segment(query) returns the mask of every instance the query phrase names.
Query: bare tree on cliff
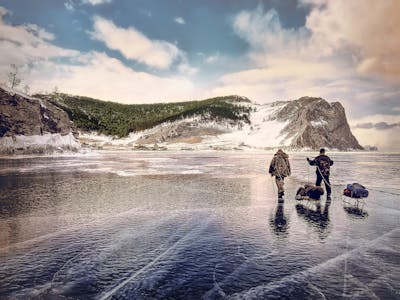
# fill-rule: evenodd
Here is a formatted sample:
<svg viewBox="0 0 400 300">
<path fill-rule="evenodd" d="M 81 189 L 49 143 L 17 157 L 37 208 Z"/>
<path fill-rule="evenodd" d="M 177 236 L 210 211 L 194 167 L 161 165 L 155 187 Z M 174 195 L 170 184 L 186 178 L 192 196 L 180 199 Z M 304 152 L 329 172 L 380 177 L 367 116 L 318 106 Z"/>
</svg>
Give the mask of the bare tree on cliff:
<svg viewBox="0 0 400 300">
<path fill-rule="evenodd" d="M 9 71 L 8 77 L 10 86 L 12 89 L 19 85 L 21 83 L 21 79 L 19 76 L 19 67 L 14 64 L 11 64 L 12 71 L 10 73 Z"/>
</svg>

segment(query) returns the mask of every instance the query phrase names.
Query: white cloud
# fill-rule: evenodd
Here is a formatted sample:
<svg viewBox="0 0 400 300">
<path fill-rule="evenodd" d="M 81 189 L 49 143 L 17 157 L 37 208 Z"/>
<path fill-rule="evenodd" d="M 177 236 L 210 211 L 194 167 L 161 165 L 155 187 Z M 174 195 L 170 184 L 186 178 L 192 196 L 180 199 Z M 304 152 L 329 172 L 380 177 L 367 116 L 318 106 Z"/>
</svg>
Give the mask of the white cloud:
<svg viewBox="0 0 400 300">
<path fill-rule="evenodd" d="M 313 33 L 313 43 L 328 54 L 345 49 L 351 51 L 356 60 L 356 69 L 360 74 L 376 76 L 395 82 L 400 83 L 400 1 L 352 0 L 354 1 L 338 0 L 333 1 L 325 1 L 324 5 L 320 5 L 314 6 L 306 21 L 306 27 Z"/>
<path fill-rule="evenodd" d="M 112 21 L 99 17 L 94 17 L 94 30 L 91 34 L 93 38 L 104 42 L 110 49 L 117 50 L 128 59 L 136 60 L 149 66 L 161 69 L 168 69 L 174 61 L 184 54 L 173 44 L 165 41 L 157 40 L 152 40 L 136 29 L 132 27 L 127 28 L 127 29 L 116 26 Z"/>
<path fill-rule="evenodd" d="M 33 91 L 47 91 L 55 86 L 61 91 L 67 92 L 72 94 L 83 95 L 106 100 L 117 101 L 123 103 L 148 103 L 183 100 L 197 98 L 198 94 L 194 86 L 190 80 L 180 77 L 159 77 L 143 72 L 138 72 L 126 66 L 120 61 L 114 58 L 109 57 L 105 53 L 91 52 L 80 57 L 81 64 L 73 65 L 62 65 L 51 62 L 45 62 L 38 64 L 31 74 Z"/>
<path fill-rule="evenodd" d="M 320 59 L 315 50 L 310 52 L 310 38 L 311 34 L 306 28 L 294 29 L 284 29 L 275 10 L 270 10 L 266 13 L 259 7 L 252 11 L 241 11 L 234 20 L 233 25 L 235 33 L 249 43 L 250 47 L 248 54 L 250 68 L 246 70 L 224 75 L 220 79 L 220 85 L 213 90 L 218 94 L 233 93 L 246 96 L 259 102 L 269 102 L 277 100 L 295 99 L 305 95 L 314 96 L 331 96 L 330 92 L 333 88 L 326 87 L 326 83 L 349 77 L 347 66 L 343 65 L 339 69 L 334 61 Z"/>
<path fill-rule="evenodd" d="M 178 65 L 178 70 L 181 74 L 189 76 L 193 76 L 193 75 L 197 74 L 198 70 L 197 68 L 193 67 L 189 64 L 186 62 L 184 62 Z"/>
<path fill-rule="evenodd" d="M 74 50 L 61 48 L 53 45 L 52 42 L 55 38 L 53 34 L 33 24 L 27 24 L 15 26 L 5 23 L 2 17 L 9 12 L 0 6 L 0 51 L 2 54 L 0 57 L 0 78 L 3 82 L 6 80 L 5 76 L 9 71 L 10 64 L 14 64 L 25 70 L 34 63 L 40 61 L 46 61 L 58 58 L 72 58 L 78 55 L 80 53 Z"/>
<path fill-rule="evenodd" d="M 87 4 L 96 5 L 107 3 L 111 3 L 113 1 L 111 0 L 82 0 L 82 2 Z"/>
<path fill-rule="evenodd" d="M 4 15 L 11 14 L 11 12 L 5 8 L 0 6 L 0 17 L 3 17 Z"/>
<path fill-rule="evenodd" d="M 373 129 L 365 129 L 357 128 L 352 130 L 352 132 L 355 136 L 361 145 L 365 146 L 368 145 L 373 146 L 377 146 L 380 151 L 400 151 L 400 137 L 398 128 L 394 128 L 385 130 Z"/>
<path fill-rule="evenodd" d="M 299 0 L 299 6 L 321 6 L 325 5 L 327 1 L 325 0 Z"/>
<path fill-rule="evenodd" d="M 205 58 L 205 62 L 209 64 L 211 64 L 216 62 L 220 59 L 220 55 L 221 54 L 217 53 L 213 55 L 211 55 Z"/>
<path fill-rule="evenodd" d="M 182 17 L 176 17 L 175 19 L 174 17 L 174 22 L 175 22 L 182 25 L 187 23 L 185 21 Z"/>
<path fill-rule="evenodd" d="M 357 2 L 364 12 L 369 6 L 356 1 L 340 1 L 304 0 L 303 4 L 311 5 L 312 9 L 307 19 L 306 26 L 296 29 L 283 27 L 278 14 L 274 9 L 264 12 L 261 6 L 254 10 L 249 11 L 245 10 L 237 14 L 233 21 L 233 28 L 236 34 L 250 45 L 247 55 L 249 62 L 247 70 L 224 75 L 220 79 L 219 86 L 214 89 L 217 94 L 233 91 L 263 102 L 275 99 L 289 99 L 305 95 L 314 96 L 321 96 L 331 100 L 338 99 L 350 105 L 359 105 L 364 101 L 379 102 L 379 98 L 386 99 L 390 96 L 382 97 L 382 93 L 391 92 L 397 94 L 399 87 L 388 82 L 373 78 L 367 78 L 367 69 L 371 69 L 377 63 L 374 59 L 361 61 L 359 48 L 364 45 L 368 48 L 368 42 L 358 38 L 356 42 L 350 43 L 352 35 L 340 27 L 339 21 L 349 25 L 343 28 L 350 28 L 362 37 L 364 28 L 371 33 L 373 27 L 379 25 L 373 22 L 373 26 L 367 26 L 368 18 L 362 19 L 353 4 L 346 4 Z M 389 18 L 392 23 L 385 27 L 385 13 L 389 8 L 387 4 L 380 5 L 378 1 L 373 3 L 372 7 L 379 6 L 378 13 L 380 17 L 372 17 L 381 20 L 381 28 L 392 28 L 400 18 L 396 19 Z M 397 46 L 400 37 L 396 39 L 399 26 L 392 30 L 394 35 L 380 35 L 382 39 L 387 38 L 388 48 L 399 54 L 400 50 Z M 352 26 L 349 20 L 363 24 Z M 386 65 L 385 59 L 381 57 L 378 61 Z M 393 63 L 389 68 L 393 68 L 397 64 Z M 389 16 L 396 13 L 388 12 Z M 362 70 L 364 76 L 359 76 Z M 395 10 L 398 15 L 400 10 Z M 358 43 L 359 47 L 353 45 Z"/>
<path fill-rule="evenodd" d="M 51 91 L 56 85 L 63 92 L 119 102 L 130 103 L 156 102 L 186 100 L 201 97 L 191 81 L 183 76 L 168 76 L 162 77 L 143 72 L 139 72 L 126 66 L 122 62 L 103 53 L 95 52 L 84 53 L 74 50 L 61 48 L 51 44 L 56 37 L 51 33 L 35 25 L 30 24 L 17 26 L 7 24 L 0 18 L 0 69 L 0 81 L 7 82 L 6 74 L 10 71 L 10 64 L 13 63 L 19 66 L 25 66 L 21 75 L 25 84 L 29 84 L 31 93 Z M 179 68 L 182 74 L 194 74 L 197 70 L 189 65 L 183 56 Z M 9 12 L 0 7 L 0 17 Z"/>
<path fill-rule="evenodd" d="M 64 2 L 64 4 L 65 8 L 69 11 L 73 11 L 75 10 L 74 3 L 70 0 L 66 1 L 68 2 Z"/>
<path fill-rule="evenodd" d="M 381 122 L 390 123 L 399 123 L 400 121 L 400 115 L 393 114 L 391 115 L 373 114 L 375 115 L 371 115 L 359 118 L 354 119 L 350 121 L 350 125 L 352 126 L 356 126 L 357 124 L 370 123 L 377 123 Z"/>
<path fill-rule="evenodd" d="M 265 13 L 260 5 L 256 10 L 250 11 L 241 11 L 235 18 L 233 25 L 234 30 L 237 35 L 247 41 L 251 47 L 250 57 L 259 65 L 262 65 L 269 62 L 271 55 L 277 55 L 286 57 L 291 56 L 297 57 L 300 54 L 304 55 L 308 52 L 302 50 L 307 47 L 309 33 L 304 27 L 297 30 L 283 28 L 280 21 L 278 13 L 273 9 L 272 9 Z"/>
</svg>

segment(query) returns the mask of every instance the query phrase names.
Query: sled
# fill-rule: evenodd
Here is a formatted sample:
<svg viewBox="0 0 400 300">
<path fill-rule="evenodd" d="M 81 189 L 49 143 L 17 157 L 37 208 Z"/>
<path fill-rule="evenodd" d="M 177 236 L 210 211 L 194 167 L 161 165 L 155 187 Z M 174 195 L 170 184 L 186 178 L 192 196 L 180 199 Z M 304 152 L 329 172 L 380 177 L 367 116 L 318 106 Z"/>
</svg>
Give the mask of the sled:
<svg viewBox="0 0 400 300">
<path fill-rule="evenodd" d="M 368 214 L 364 211 L 364 207 L 366 204 L 366 200 L 369 194 L 367 189 L 363 186 L 359 184 L 357 185 L 361 186 L 364 190 L 365 188 L 365 196 L 355 195 L 351 192 L 350 194 L 348 189 L 344 189 L 342 196 L 342 200 L 344 207 L 344 208 L 348 213 L 360 216 L 364 216 Z M 358 183 L 353 183 L 353 185 L 357 184 Z M 352 184 L 349 184 L 348 187 Z"/>
<path fill-rule="evenodd" d="M 350 197 L 343 195 L 342 196 L 343 208 L 349 213 L 354 215 L 363 216 L 364 216 L 368 215 L 364 208 L 366 204 L 366 201 L 367 197 L 362 197 L 358 198 Z"/>
</svg>

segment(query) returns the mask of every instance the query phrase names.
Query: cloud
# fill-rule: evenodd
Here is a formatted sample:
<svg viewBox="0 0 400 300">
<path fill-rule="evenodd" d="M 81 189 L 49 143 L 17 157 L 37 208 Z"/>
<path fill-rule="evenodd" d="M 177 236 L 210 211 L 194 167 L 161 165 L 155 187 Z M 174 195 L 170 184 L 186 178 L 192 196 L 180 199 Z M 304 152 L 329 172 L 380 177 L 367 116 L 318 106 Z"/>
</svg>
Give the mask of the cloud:
<svg viewBox="0 0 400 300">
<path fill-rule="evenodd" d="M 306 0 L 301 4 L 310 6 L 310 11 L 305 26 L 297 28 L 286 28 L 282 25 L 278 13 L 273 9 L 265 12 L 261 6 L 253 10 L 243 10 L 233 18 L 232 27 L 236 34 L 249 44 L 248 54 L 242 60 L 248 60 L 247 69 L 223 75 L 214 89 L 216 94 L 229 93 L 239 93 L 260 102 L 269 102 L 275 99 L 293 99 L 306 95 L 323 97 L 330 101 L 339 100 L 350 110 L 350 114 L 354 116 L 369 114 L 376 109 L 382 112 L 389 112 L 400 92 L 399 86 L 395 84 L 385 76 L 378 77 L 366 71 L 375 61 L 363 60 L 361 47 L 368 48 L 368 34 L 365 40 L 356 39 L 351 44 L 352 35 L 344 30 L 352 24 L 346 23 L 350 19 L 354 22 L 359 22 L 365 25 L 352 26 L 353 30 L 363 37 L 364 26 L 367 31 L 368 18 L 361 18 L 353 4 L 346 4 L 357 2 L 365 10 L 369 6 L 356 1 L 336 1 L 328 2 L 321 0 Z M 381 33 L 380 37 L 389 39 L 385 43 L 391 44 L 392 53 L 398 51 L 397 27 L 393 30 L 394 36 Z M 389 7 L 375 1 L 373 6 L 379 6 L 378 12 L 381 23 L 380 27 L 393 28 L 392 24 L 386 27 L 385 12 Z M 335 32 L 337 24 L 341 20 L 347 24 L 346 28 L 339 28 L 339 33 Z M 383 62 L 385 57 L 381 56 L 377 61 Z M 397 19 L 391 23 L 397 24 Z M 394 10 L 397 15 L 399 10 Z"/>
<path fill-rule="evenodd" d="M 51 62 L 43 62 L 37 65 L 29 78 L 32 78 L 31 85 L 36 88 L 31 92 L 46 91 L 56 86 L 61 91 L 73 94 L 90 96 L 95 98 L 126 103 L 148 103 L 185 100 L 195 98 L 199 95 L 191 81 L 181 77 L 161 77 L 142 72 L 138 72 L 126 66 L 120 61 L 114 58 L 109 57 L 107 54 L 98 52 L 90 52 L 80 57 L 78 65 L 62 65 Z"/>
<path fill-rule="evenodd" d="M 166 69 L 170 67 L 172 63 L 180 57 L 184 55 L 174 44 L 165 41 L 157 40 L 152 40 L 136 29 L 132 27 L 126 29 L 117 26 L 111 21 L 98 16 L 94 18 L 94 31 L 90 33 L 93 38 L 103 42 L 107 45 L 108 48 L 119 51 L 126 58 L 140 62 L 152 67 L 160 69 Z"/>
<path fill-rule="evenodd" d="M 178 65 L 178 71 L 182 74 L 189 76 L 192 76 L 198 73 L 198 68 L 193 67 L 189 64 L 186 62 L 184 62 Z"/>
<path fill-rule="evenodd" d="M 93 6 L 101 4 L 110 3 L 113 1 L 111 0 L 82 0 L 82 3 L 93 5 Z"/>
<path fill-rule="evenodd" d="M 362 123 L 358 124 L 353 127 L 355 129 L 359 128 L 362 129 L 371 129 L 373 128 L 379 130 L 385 130 L 397 127 L 400 127 L 400 123 L 393 123 L 389 124 L 385 122 L 373 123 L 370 122 L 366 123 Z"/>
<path fill-rule="evenodd" d="M 205 58 L 205 62 L 209 64 L 217 62 L 220 58 L 220 54 L 219 53 L 215 53 L 217 54 L 211 55 Z"/>
<path fill-rule="evenodd" d="M 400 151 L 400 135 L 398 134 L 399 130 L 398 127 L 394 127 L 384 130 L 374 128 L 368 129 L 362 128 L 358 128 L 352 129 L 352 132 L 355 136 L 361 145 L 368 145 L 377 146 L 380 151 Z"/>
<path fill-rule="evenodd" d="M 329 54 L 339 50 L 347 49 L 351 51 L 356 64 L 356 69 L 360 74 L 377 76 L 398 83 L 400 82 L 400 1 L 392 1 L 358 0 L 352 1 L 341 0 L 325 1 L 324 5 L 319 4 L 312 6 L 312 12 L 307 16 L 306 27 L 312 32 L 314 44 L 319 46 L 323 53 Z"/>
<path fill-rule="evenodd" d="M 0 6 L 0 16 L 2 17 L 8 14 L 11 14 L 11 12 L 5 8 Z"/>
<path fill-rule="evenodd" d="M 66 2 L 64 2 L 64 4 L 65 8 L 69 11 L 74 11 L 75 9 L 75 7 L 73 1 L 69 0 Z"/>
<path fill-rule="evenodd" d="M 56 85 L 59 90 L 67 93 L 126 103 L 160 102 L 196 99 L 202 95 L 190 80 L 183 76 L 176 75 L 163 77 L 137 71 L 125 65 L 119 60 L 111 57 L 104 53 L 93 51 L 86 53 L 70 49 L 66 49 L 55 46 L 52 42 L 57 38 L 53 34 L 36 25 L 30 24 L 15 26 L 6 23 L 0 18 L 0 70 L 0 81 L 6 82 L 11 62 L 20 67 L 24 83 L 30 86 L 31 93 L 51 91 Z M 182 74 L 194 74 L 197 70 L 189 65 L 183 56 L 178 67 Z M 0 17 L 10 12 L 0 6 Z"/>
<path fill-rule="evenodd" d="M 234 93 L 246 96 L 258 102 L 270 102 L 276 100 L 296 99 L 306 95 L 324 97 L 329 100 L 344 95 L 338 92 L 338 88 L 327 85 L 335 83 L 340 86 L 343 92 L 343 82 L 351 83 L 349 67 L 341 63 L 334 60 L 324 60 L 315 54 L 315 50 L 311 51 L 311 32 L 303 27 L 298 29 L 284 28 L 281 23 L 277 12 L 273 9 L 266 12 L 260 6 L 254 10 L 240 12 L 234 19 L 232 25 L 235 33 L 250 45 L 247 55 L 249 69 L 223 75 L 219 81 L 219 85 L 213 89 L 216 94 Z"/>
<path fill-rule="evenodd" d="M 182 25 L 187 23 L 185 21 L 182 17 L 176 17 L 175 19 L 174 17 L 174 22 L 175 22 Z"/>
<path fill-rule="evenodd" d="M 295 29 L 287 29 L 282 27 L 277 10 L 271 9 L 265 13 L 260 5 L 257 9 L 250 11 L 242 11 L 236 16 L 233 22 L 233 28 L 236 34 L 243 39 L 248 42 L 250 46 L 250 58 L 259 66 L 267 64 L 277 55 L 283 57 L 296 57 L 300 54 L 304 55 L 306 52 L 301 50 L 307 46 L 309 33 L 305 28 Z"/>
<path fill-rule="evenodd" d="M 393 114 L 389 115 L 378 115 L 372 115 L 357 119 L 350 120 L 350 124 L 352 132 L 358 140 L 362 145 L 372 145 L 377 146 L 379 150 L 386 151 L 400 151 L 400 137 L 399 133 L 400 121 L 400 115 Z"/>
<path fill-rule="evenodd" d="M 59 48 L 51 43 L 56 38 L 53 34 L 33 24 L 27 24 L 16 26 L 11 25 L 6 23 L 2 18 L 9 12 L 0 6 L 0 51 L 2 54 L 0 57 L 0 80 L 5 81 L 5 74 L 7 74 L 11 63 L 16 65 L 25 72 L 35 63 L 39 61 L 48 61 L 54 59 L 65 58 L 69 59 L 77 56 L 80 52 L 70 49 Z"/>
</svg>

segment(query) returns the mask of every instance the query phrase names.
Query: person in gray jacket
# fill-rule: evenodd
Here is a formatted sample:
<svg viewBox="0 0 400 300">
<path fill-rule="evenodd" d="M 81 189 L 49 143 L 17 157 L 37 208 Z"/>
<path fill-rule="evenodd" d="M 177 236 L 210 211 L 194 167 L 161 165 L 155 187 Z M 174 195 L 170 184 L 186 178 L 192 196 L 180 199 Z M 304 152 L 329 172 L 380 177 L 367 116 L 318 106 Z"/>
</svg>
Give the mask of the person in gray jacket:
<svg viewBox="0 0 400 300">
<path fill-rule="evenodd" d="M 291 172 L 289 160 L 289 156 L 280 149 L 279 149 L 274 156 L 270 164 L 269 171 L 270 175 L 275 177 L 276 184 L 278 188 L 278 198 L 282 198 L 284 194 L 284 178 L 288 176 L 290 176 Z"/>
</svg>

